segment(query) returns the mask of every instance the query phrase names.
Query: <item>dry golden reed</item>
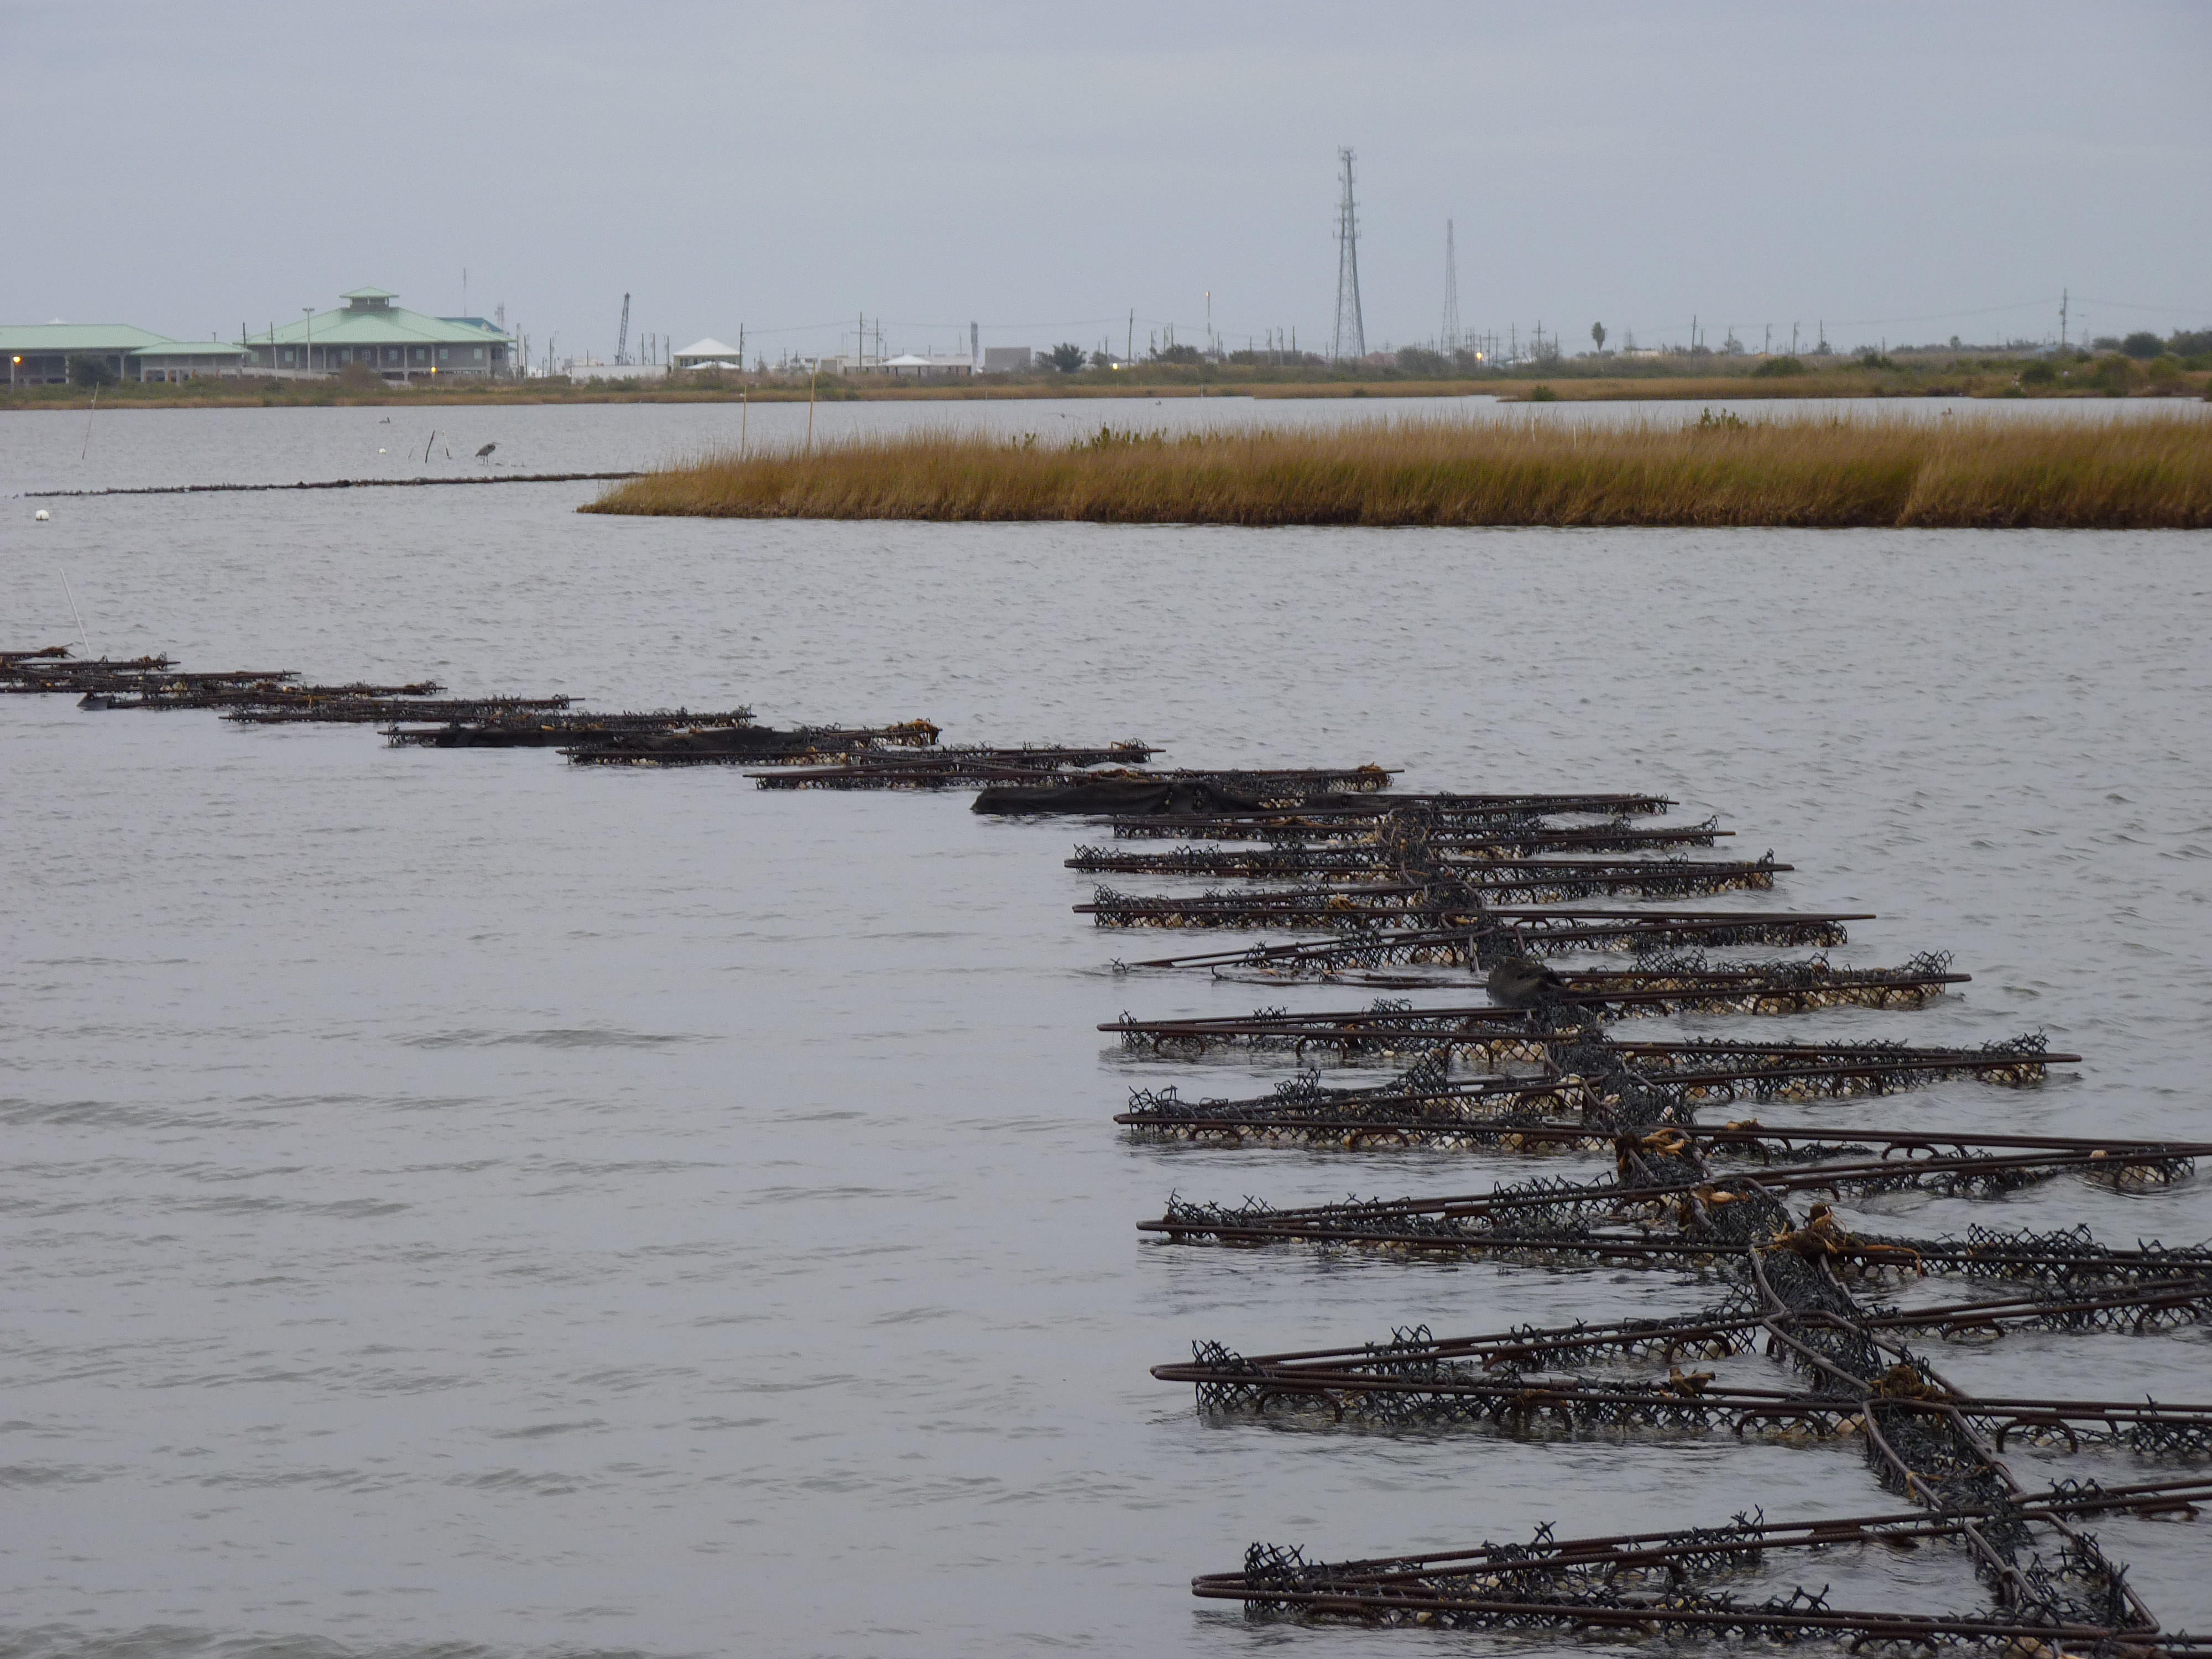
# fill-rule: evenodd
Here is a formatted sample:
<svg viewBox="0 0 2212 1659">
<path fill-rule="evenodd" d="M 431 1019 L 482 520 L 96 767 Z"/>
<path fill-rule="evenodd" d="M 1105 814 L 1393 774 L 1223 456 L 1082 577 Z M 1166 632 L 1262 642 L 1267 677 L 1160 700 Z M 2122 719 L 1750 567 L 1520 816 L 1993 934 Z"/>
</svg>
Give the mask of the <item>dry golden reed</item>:
<svg viewBox="0 0 2212 1659">
<path fill-rule="evenodd" d="M 1070 447 L 943 430 L 846 439 L 804 453 L 716 454 L 619 484 L 583 510 L 624 514 L 975 521 L 1057 520 L 1218 525 L 2169 528 L 2212 527 L 2212 422 L 2192 410 L 2136 418 L 1889 416 L 1601 425 L 1554 420 L 1413 418 L 1318 429 L 1264 428 L 1175 436 L 1102 431 Z"/>
</svg>

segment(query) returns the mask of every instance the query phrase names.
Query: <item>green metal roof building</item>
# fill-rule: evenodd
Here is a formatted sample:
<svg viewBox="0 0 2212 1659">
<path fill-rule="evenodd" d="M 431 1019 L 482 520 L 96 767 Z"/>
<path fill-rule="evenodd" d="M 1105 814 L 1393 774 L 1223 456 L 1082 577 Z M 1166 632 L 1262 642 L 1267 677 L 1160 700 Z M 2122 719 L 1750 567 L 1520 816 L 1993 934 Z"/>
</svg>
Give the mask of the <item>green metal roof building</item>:
<svg viewBox="0 0 2212 1659">
<path fill-rule="evenodd" d="M 331 374 L 355 364 L 366 365 L 386 379 L 409 380 L 447 374 L 507 377 L 515 373 L 514 341 L 505 331 L 482 318 L 438 318 L 397 307 L 396 294 L 366 287 L 341 295 L 345 306 L 271 328 L 243 342 L 254 370 L 283 375 Z"/>
<path fill-rule="evenodd" d="M 164 380 L 177 381 L 207 375 L 235 377 L 245 373 L 248 353 L 245 347 L 213 342 L 167 341 L 140 348 L 131 354 L 131 378 L 147 381 Z"/>
<path fill-rule="evenodd" d="M 280 377 L 331 375 L 359 363 L 389 380 L 410 381 L 445 375 L 510 377 L 518 371 L 514 337 L 485 318 L 437 318 L 397 307 L 395 294 L 366 287 L 342 295 L 343 308 L 318 313 L 234 343 L 175 340 L 132 325 L 118 324 L 0 325 L 0 356 L 11 386 L 67 383 L 72 360 L 89 357 L 118 380 L 176 380 L 203 375 L 270 374 Z"/>
<path fill-rule="evenodd" d="M 119 380 L 174 380 L 198 374 L 239 374 L 248 355 L 246 347 L 210 342 L 179 342 L 126 324 L 0 325 L 0 359 L 4 359 L 9 386 L 67 383 L 72 359 L 91 358 Z"/>
</svg>

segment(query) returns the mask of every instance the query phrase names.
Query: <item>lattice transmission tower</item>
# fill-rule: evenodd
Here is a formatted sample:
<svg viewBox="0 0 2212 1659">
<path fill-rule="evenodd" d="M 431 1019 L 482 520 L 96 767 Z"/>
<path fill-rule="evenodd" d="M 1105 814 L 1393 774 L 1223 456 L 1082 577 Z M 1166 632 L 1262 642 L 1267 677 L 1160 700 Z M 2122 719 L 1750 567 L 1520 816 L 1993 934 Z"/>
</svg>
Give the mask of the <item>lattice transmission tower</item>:
<svg viewBox="0 0 2212 1659">
<path fill-rule="evenodd" d="M 1439 348 L 1447 356 L 1457 354 L 1462 343 L 1453 222 L 1448 218 L 1444 270 L 1444 296 Z"/>
<path fill-rule="evenodd" d="M 1357 227 L 1353 177 L 1354 152 L 1347 147 L 1340 150 L 1342 179 L 1342 195 L 1340 211 L 1340 269 L 1335 329 L 1331 356 L 1337 360 L 1363 357 L 1365 352 L 1357 261 Z"/>
</svg>

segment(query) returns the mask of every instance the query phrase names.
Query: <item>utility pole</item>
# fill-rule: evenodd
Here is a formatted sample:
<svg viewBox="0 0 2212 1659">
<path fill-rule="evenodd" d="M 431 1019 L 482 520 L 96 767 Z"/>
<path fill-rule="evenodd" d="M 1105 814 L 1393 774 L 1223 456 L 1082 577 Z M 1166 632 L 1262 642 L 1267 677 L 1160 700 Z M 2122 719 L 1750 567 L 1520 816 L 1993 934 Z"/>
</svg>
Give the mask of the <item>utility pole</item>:
<svg viewBox="0 0 2212 1659">
<path fill-rule="evenodd" d="M 1448 218 L 1445 260 L 1443 311 L 1440 337 L 1440 349 L 1448 356 L 1455 356 L 1461 344 L 1454 222 Z"/>
<path fill-rule="evenodd" d="M 1338 361 L 1364 356 L 1364 326 L 1358 274 L 1356 200 L 1354 191 L 1354 150 L 1345 147 L 1340 149 L 1342 188 L 1338 231 L 1340 265 L 1334 337 L 1332 344 L 1331 356 Z"/>
<path fill-rule="evenodd" d="M 2060 343 L 2062 351 L 2067 348 L 2068 313 L 2070 295 L 2068 289 L 2063 288 L 2061 308 L 2061 339 Z"/>
<path fill-rule="evenodd" d="M 1799 325 L 1798 322 L 1793 321 L 1792 329 L 1791 356 L 1795 356 L 1798 354 Z"/>
</svg>

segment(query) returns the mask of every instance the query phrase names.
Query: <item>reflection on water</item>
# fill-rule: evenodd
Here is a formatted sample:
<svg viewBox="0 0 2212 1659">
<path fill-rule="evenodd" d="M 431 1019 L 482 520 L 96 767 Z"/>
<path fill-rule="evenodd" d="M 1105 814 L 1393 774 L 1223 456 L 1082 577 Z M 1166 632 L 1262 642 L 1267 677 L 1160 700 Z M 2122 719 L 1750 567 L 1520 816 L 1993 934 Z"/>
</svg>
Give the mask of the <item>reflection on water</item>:
<svg viewBox="0 0 2212 1659">
<path fill-rule="evenodd" d="M 4 1423 L 9 1651 L 183 1655 L 267 1633 L 392 1655 L 476 1642 L 496 1652 L 1229 1653 L 1273 1642 L 1183 1589 L 1262 1537 L 1341 1555 L 1561 1532 L 1884 1506 L 1855 1450 L 1710 1441 L 1557 1443 L 1206 1428 L 1145 1370 L 1208 1336 L 1253 1352 L 1695 1305 L 1711 1291 L 1662 1278 L 1155 1248 L 1131 1231 L 1166 1198 L 1470 1190 L 1528 1170 L 1497 1157 L 1133 1148 L 1107 1121 L 1135 1082 L 1231 1094 L 1264 1089 L 1287 1061 L 1133 1064 L 1092 1027 L 1115 1016 L 1341 1005 L 1347 994 L 1107 975 L 1127 945 L 1068 913 L 1090 884 L 1060 866 L 1078 830 L 982 822 L 958 798 L 765 794 L 732 772 L 569 769 L 548 752 L 391 750 L 362 730 L 236 729 L 205 714 L 106 714 L 0 698 L 7 880 L 0 884 L 0 1235 L 10 1265 Z M 1948 946 L 1975 981 L 1923 1015 L 1832 1012 L 1774 1027 L 1971 1042 L 2039 1026 L 2087 1063 L 2021 1094 L 1966 1085 L 1818 1109 L 1844 1122 L 2203 1135 L 2212 823 L 2204 535 L 1272 531 L 669 522 L 575 516 L 587 487 L 80 501 L 35 527 L 20 501 L 0 521 L 0 608 L 9 644 L 66 638 L 65 571 L 98 646 L 356 678 L 433 673 L 458 690 L 563 690 L 611 706 L 750 702 L 775 719 L 939 719 L 957 739 L 1152 738 L 1178 763 L 1388 762 L 1418 786 L 1661 787 L 1796 865 L 1777 902 L 1882 913 L 1839 956 L 1872 963 Z M 162 433 L 102 478 L 338 472 L 378 410 L 118 418 Z M 734 410 L 481 410 L 523 466 L 603 465 L 710 440 Z M 1993 1218 L 2190 1242 L 2212 1234 L 2203 1185 L 2130 1200 L 2063 1182 L 1995 1206 L 1885 1200 L 1902 1231 Z M 2203 1336 L 2022 1340 L 1958 1361 L 1976 1379 L 2033 1364 L 2135 1394 L 2203 1397 Z M 2198 1528 L 2100 1527 L 2172 1623 L 2212 1625 Z M 1924 1563 L 1838 1565 L 1838 1582 L 1916 1595 Z M 46 439 L 6 416 L 11 479 L 52 468 Z M 1378 1654 L 1425 1638 L 1301 1635 L 1302 1654 Z"/>
</svg>

